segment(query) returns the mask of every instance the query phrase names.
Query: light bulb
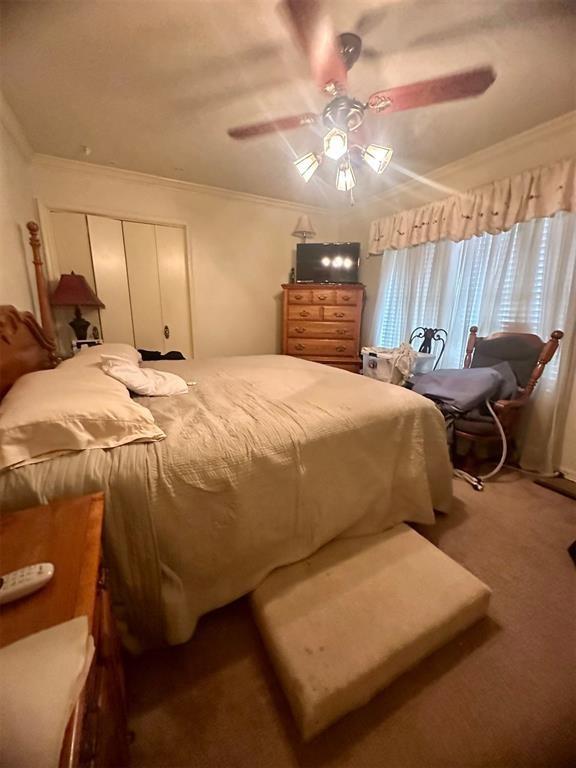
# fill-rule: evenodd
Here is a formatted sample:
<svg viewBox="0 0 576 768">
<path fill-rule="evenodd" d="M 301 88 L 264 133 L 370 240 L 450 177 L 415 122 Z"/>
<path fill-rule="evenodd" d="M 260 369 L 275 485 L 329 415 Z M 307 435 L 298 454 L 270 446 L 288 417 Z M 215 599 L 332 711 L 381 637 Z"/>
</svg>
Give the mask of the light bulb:
<svg viewBox="0 0 576 768">
<path fill-rule="evenodd" d="M 331 265 L 331 261 L 329 257 L 326 256 L 321 259 L 321 264 L 326 267 L 327 267 Z"/>
<path fill-rule="evenodd" d="M 333 259 L 332 265 L 336 268 L 341 268 L 343 265 L 343 260 L 341 256 L 337 256 Z"/>
<path fill-rule="evenodd" d="M 324 138 L 324 154 L 331 159 L 338 160 L 347 152 L 347 134 L 343 131 L 337 128 L 332 128 Z"/>
<path fill-rule="evenodd" d="M 352 259 L 348 258 L 350 257 L 345 257 L 343 261 L 343 265 L 345 269 L 349 269 L 351 268 L 353 264 Z"/>
<path fill-rule="evenodd" d="M 339 191 L 349 191 L 355 186 L 356 180 L 352 169 L 349 163 L 345 162 L 339 166 L 336 179 L 336 186 Z"/>
<path fill-rule="evenodd" d="M 389 163 L 393 153 L 391 148 L 379 145 L 371 144 L 362 151 L 362 156 L 364 160 L 376 173 L 380 174 L 385 170 Z"/>
<path fill-rule="evenodd" d="M 319 160 L 316 154 L 310 152 L 293 162 L 296 168 L 305 181 L 307 183 L 319 167 Z"/>
</svg>

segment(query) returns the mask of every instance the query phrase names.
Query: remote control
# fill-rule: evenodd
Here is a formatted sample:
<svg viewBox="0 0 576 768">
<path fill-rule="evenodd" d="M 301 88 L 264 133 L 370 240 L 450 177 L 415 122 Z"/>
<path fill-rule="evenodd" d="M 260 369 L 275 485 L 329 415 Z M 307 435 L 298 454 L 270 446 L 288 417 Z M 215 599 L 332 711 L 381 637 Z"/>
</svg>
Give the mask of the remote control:
<svg viewBox="0 0 576 768">
<path fill-rule="evenodd" d="M 21 568 L 0 577 L 0 605 L 11 602 L 34 592 L 42 587 L 49 582 L 54 573 L 54 565 L 51 563 L 40 563 Z"/>
</svg>

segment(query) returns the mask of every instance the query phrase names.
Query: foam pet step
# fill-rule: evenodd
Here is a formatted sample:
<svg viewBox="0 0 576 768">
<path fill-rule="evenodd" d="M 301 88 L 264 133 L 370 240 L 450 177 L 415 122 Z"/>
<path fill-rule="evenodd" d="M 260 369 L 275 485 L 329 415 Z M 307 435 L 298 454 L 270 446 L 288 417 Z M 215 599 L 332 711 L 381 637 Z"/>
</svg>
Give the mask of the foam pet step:
<svg viewBox="0 0 576 768">
<path fill-rule="evenodd" d="M 254 615 L 304 740 L 311 738 L 347 713 L 363 705 L 393 680 L 443 645 L 486 614 L 491 591 L 485 584 L 403 523 L 379 535 L 333 541 L 305 560 L 276 570 L 251 595 Z"/>
</svg>

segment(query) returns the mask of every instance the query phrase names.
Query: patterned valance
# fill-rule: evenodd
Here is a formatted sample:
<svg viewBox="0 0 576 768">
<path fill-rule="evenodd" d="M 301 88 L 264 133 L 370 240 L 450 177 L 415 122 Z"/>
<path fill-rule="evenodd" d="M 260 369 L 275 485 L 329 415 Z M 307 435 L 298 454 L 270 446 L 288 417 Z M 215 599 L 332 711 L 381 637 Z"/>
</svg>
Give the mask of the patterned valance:
<svg viewBox="0 0 576 768">
<path fill-rule="evenodd" d="M 553 215 L 559 211 L 576 211 L 576 158 L 568 158 L 548 167 L 539 167 L 423 206 L 398 213 L 372 222 L 370 233 L 370 253 L 376 255 L 391 249 L 398 250 L 415 245 L 447 239 L 457 242 L 488 232 L 494 234 L 510 229 L 516 223 Z"/>
</svg>

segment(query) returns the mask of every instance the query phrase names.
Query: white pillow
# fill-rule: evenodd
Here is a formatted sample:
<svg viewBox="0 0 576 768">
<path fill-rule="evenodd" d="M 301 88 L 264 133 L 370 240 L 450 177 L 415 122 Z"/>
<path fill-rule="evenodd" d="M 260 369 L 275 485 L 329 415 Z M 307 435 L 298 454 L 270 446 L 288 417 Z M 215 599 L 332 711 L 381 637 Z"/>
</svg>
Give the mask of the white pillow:
<svg viewBox="0 0 576 768">
<path fill-rule="evenodd" d="M 138 365 L 142 359 L 141 354 L 132 345 L 121 343 L 104 343 L 102 344 L 83 348 L 70 358 L 62 362 L 59 367 L 59 369 L 90 365 L 99 366 L 102 355 L 119 357 Z"/>
<path fill-rule="evenodd" d="M 110 448 L 129 443 L 154 441 L 164 438 L 165 434 L 156 425 L 150 410 L 131 400 L 126 388 L 103 373 L 100 369 L 89 366 L 79 366 L 63 370 L 61 366 L 55 369 L 27 374 L 18 379 L 0 404 L 0 470 L 46 460 L 67 452 L 98 448 Z"/>
<path fill-rule="evenodd" d="M 131 391 L 139 395 L 154 396 L 162 396 L 184 394 L 188 392 L 188 386 L 185 380 L 173 373 L 147 368 L 141 368 L 136 364 L 123 358 L 110 355 L 103 355 L 101 365 L 104 372 L 115 379 L 121 382 Z"/>
</svg>

